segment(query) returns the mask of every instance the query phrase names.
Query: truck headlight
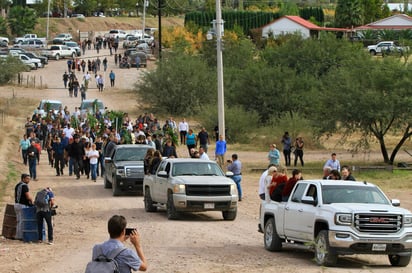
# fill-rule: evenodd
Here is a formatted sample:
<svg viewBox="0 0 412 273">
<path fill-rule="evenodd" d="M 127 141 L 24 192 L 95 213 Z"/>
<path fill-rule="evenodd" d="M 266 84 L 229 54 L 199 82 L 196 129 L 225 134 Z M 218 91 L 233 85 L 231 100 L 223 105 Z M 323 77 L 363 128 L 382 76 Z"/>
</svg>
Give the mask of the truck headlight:
<svg viewBox="0 0 412 273">
<path fill-rule="evenodd" d="M 412 226 L 412 215 L 405 215 L 404 218 L 404 225 L 407 226 Z"/>
<path fill-rule="evenodd" d="M 185 194 L 185 185 L 183 184 L 175 184 L 173 188 L 173 192 L 179 194 Z"/>
<path fill-rule="evenodd" d="M 231 184 L 230 187 L 230 194 L 233 195 L 237 195 L 237 188 L 235 184 Z"/>
<path fill-rule="evenodd" d="M 352 214 L 348 213 L 339 213 L 335 214 L 335 224 L 340 225 L 351 225 L 352 223 Z"/>
<path fill-rule="evenodd" d="M 123 169 L 117 169 L 116 171 L 116 175 L 123 177 L 125 176 L 125 170 Z"/>
</svg>

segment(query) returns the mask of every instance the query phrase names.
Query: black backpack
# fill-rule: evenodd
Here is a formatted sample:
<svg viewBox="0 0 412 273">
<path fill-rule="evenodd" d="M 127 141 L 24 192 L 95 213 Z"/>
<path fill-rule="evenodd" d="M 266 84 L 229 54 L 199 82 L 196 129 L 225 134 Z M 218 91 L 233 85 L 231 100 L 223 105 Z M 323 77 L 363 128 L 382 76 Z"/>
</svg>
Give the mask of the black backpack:
<svg viewBox="0 0 412 273">
<path fill-rule="evenodd" d="M 37 208 L 42 209 L 48 209 L 50 208 L 49 203 L 49 198 L 48 191 L 45 189 L 44 189 L 36 193 L 34 204 Z"/>
<path fill-rule="evenodd" d="M 88 263 L 86 269 L 85 273 L 119 273 L 119 270 L 117 262 L 115 259 L 122 251 L 126 249 L 125 247 L 119 247 L 119 248 L 112 250 L 106 257 L 102 252 L 100 247 L 100 254 L 93 260 Z"/>
</svg>

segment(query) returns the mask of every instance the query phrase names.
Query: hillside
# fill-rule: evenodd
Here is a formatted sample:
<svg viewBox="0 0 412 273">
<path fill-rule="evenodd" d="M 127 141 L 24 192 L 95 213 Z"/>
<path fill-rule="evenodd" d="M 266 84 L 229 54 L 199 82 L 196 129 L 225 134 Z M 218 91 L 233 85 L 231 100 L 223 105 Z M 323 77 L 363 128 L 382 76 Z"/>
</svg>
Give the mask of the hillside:
<svg viewBox="0 0 412 273">
<path fill-rule="evenodd" d="M 49 27 L 49 37 L 53 37 L 59 33 L 71 33 L 73 37 L 78 37 L 78 32 L 88 32 L 92 31 L 97 32 L 105 32 L 111 29 L 121 29 L 125 30 L 142 29 L 142 18 L 130 17 L 107 17 L 103 18 L 99 17 L 87 17 L 85 18 L 50 18 Z M 183 26 L 184 22 L 184 19 L 179 17 L 162 17 L 162 27 L 179 26 Z M 39 22 L 35 29 L 35 33 L 43 37 L 46 37 L 47 25 L 47 18 L 39 18 Z M 145 26 L 157 28 L 158 26 L 158 17 L 147 17 L 145 21 Z"/>
</svg>

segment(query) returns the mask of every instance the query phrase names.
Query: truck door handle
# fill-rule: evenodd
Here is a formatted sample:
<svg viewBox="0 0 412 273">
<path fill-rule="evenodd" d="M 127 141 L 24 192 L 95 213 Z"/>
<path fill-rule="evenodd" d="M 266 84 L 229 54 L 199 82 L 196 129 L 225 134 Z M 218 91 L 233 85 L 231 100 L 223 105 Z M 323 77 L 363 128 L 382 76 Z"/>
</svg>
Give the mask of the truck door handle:
<svg viewBox="0 0 412 273">
<path fill-rule="evenodd" d="M 289 210 L 289 207 L 285 207 L 285 210 Z"/>
<path fill-rule="evenodd" d="M 302 212 L 303 212 L 303 209 L 300 209 L 297 211 Z"/>
</svg>

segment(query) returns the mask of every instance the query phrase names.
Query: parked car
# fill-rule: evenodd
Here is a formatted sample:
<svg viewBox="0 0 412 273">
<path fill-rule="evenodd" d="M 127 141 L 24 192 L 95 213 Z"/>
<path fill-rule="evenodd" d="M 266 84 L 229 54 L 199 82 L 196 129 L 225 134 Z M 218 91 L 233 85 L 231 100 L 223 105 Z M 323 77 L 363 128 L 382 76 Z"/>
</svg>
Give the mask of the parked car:
<svg viewBox="0 0 412 273">
<path fill-rule="evenodd" d="M 400 46 L 397 42 L 393 41 L 382 41 L 375 45 L 371 45 L 367 47 L 368 50 L 371 55 L 384 54 L 394 52 L 401 53 L 401 54 L 406 51 L 409 50 L 409 47 L 404 47 Z"/>
<path fill-rule="evenodd" d="M 71 41 L 72 39 L 72 35 L 68 33 L 60 33 L 62 34 L 58 34 L 55 38 L 56 39 L 60 39 L 64 41 Z"/>
<path fill-rule="evenodd" d="M 27 51 L 28 52 L 20 53 L 20 54 L 28 56 L 30 58 L 35 59 L 39 59 L 42 65 L 43 68 L 47 63 L 48 65 L 48 61 L 47 57 L 37 55 L 37 54 L 33 52 Z"/>
<path fill-rule="evenodd" d="M 123 193 L 143 194 L 144 164 L 144 160 L 147 150 L 153 146 L 147 145 L 142 145 L 128 144 L 126 145 L 117 145 L 114 150 L 112 155 L 105 157 L 105 163 L 104 186 L 106 188 L 112 188 L 113 192 L 113 196 L 117 196 Z"/>
<path fill-rule="evenodd" d="M 139 56 L 140 60 L 140 67 L 147 67 L 147 56 L 144 52 L 134 51 L 135 52 L 131 52 L 128 56 L 128 62 L 131 67 L 136 67 L 136 56 Z"/>
<path fill-rule="evenodd" d="M 40 53 L 44 56 L 48 57 L 49 59 L 52 58 L 58 60 L 61 58 L 75 58 L 76 56 L 76 52 L 74 49 L 70 48 L 65 45 L 52 45 L 49 50 L 44 50 Z"/>
<path fill-rule="evenodd" d="M 81 51 L 80 46 L 76 43 L 78 42 L 70 41 L 65 41 L 64 43 L 68 48 L 73 49 L 76 51 L 76 55 L 79 56 L 81 56 Z"/>
<path fill-rule="evenodd" d="M 139 38 L 133 35 L 127 35 L 124 41 L 123 42 L 123 48 L 126 49 L 131 47 L 135 47 L 137 44 L 137 40 L 138 42 Z"/>
<path fill-rule="evenodd" d="M 9 43 L 9 38 L 5 37 L 0 37 L 0 47 L 7 47 Z"/>
<path fill-rule="evenodd" d="M 120 39 L 125 39 L 125 38 L 127 34 L 125 31 L 116 29 L 111 29 L 113 30 L 110 30 L 108 34 L 109 34 L 109 37 L 114 38 L 118 37 Z"/>
<path fill-rule="evenodd" d="M 72 14 L 71 17 L 74 18 L 84 18 L 86 17 L 82 14 Z"/>
<path fill-rule="evenodd" d="M 36 39 L 40 39 L 45 45 L 46 43 L 46 38 L 40 38 L 36 35 L 38 34 L 26 34 L 22 37 L 16 37 L 14 40 L 14 44 L 18 44 L 21 43 L 26 40 Z"/>
<path fill-rule="evenodd" d="M 38 39 L 27 39 L 20 43 L 15 45 L 15 47 L 18 47 L 27 49 L 44 48 L 46 46 L 43 42 L 42 40 Z"/>
<path fill-rule="evenodd" d="M 152 48 L 146 43 L 141 43 L 136 46 L 137 51 L 140 51 L 145 53 L 146 54 L 152 54 Z"/>
</svg>

